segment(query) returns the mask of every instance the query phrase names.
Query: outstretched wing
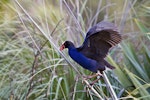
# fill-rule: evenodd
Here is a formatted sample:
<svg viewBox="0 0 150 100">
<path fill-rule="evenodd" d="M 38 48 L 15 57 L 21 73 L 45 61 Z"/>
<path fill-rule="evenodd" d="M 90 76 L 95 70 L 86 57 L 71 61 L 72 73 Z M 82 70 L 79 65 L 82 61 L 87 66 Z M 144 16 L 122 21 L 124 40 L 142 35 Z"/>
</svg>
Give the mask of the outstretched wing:
<svg viewBox="0 0 150 100">
<path fill-rule="evenodd" d="M 99 60 L 105 58 L 108 52 L 111 47 L 116 45 L 117 44 L 121 41 L 121 36 L 118 31 L 116 26 L 112 23 L 103 21 L 99 23 L 94 26 L 88 31 L 84 41 L 81 47 L 77 48 L 77 50 L 86 56 L 92 59 Z"/>
</svg>

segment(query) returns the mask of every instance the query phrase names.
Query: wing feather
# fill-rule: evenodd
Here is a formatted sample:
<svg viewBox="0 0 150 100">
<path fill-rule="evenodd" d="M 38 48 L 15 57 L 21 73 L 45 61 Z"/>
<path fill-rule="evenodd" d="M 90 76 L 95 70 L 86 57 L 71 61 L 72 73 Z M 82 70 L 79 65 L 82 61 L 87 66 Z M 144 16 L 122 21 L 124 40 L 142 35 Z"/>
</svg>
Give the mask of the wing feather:
<svg viewBox="0 0 150 100">
<path fill-rule="evenodd" d="M 118 31 L 116 26 L 112 23 L 103 21 L 99 23 L 92 27 L 87 33 L 85 40 L 82 45 L 81 47 L 77 48 L 77 50 L 86 56 L 92 59 L 94 59 L 98 61 L 106 57 L 106 56 L 108 52 L 111 47 L 116 45 L 121 42 L 121 36 Z"/>
</svg>

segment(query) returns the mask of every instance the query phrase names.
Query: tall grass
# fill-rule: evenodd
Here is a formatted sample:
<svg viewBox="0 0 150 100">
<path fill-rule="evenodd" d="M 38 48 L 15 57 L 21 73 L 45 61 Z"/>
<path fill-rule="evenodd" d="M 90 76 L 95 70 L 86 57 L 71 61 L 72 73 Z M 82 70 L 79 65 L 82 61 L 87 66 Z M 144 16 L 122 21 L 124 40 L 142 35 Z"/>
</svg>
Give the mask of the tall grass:
<svg viewBox="0 0 150 100">
<path fill-rule="evenodd" d="M 150 2 L 145 0 L 141 1 L 127 1 L 129 0 L 121 1 L 110 1 L 112 2 L 97 0 L 93 1 L 87 0 L 72 0 L 64 2 L 63 0 L 55 1 L 46 0 L 36 1 L 32 1 L 28 0 L 24 1 L 19 1 L 20 4 L 27 13 L 27 14 L 13 1 L 9 1 L 2 0 L 0 2 L 1 6 L 0 27 L 0 64 L 1 68 L 0 75 L 1 82 L 0 83 L 0 99 L 16 99 L 22 100 L 26 99 L 30 100 L 35 99 L 35 100 L 48 99 L 52 100 L 55 99 L 73 100 L 80 99 L 95 100 L 100 98 L 103 99 L 110 99 L 111 96 L 104 81 L 100 80 L 92 87 L 88 85 L 93 80 L 83 80 L 82 75 L 90 75 L 92 73 L 84 69 L 71 60 L 66 51 L 63 53 L 59 51 L 59 46 L 66 40 L 72 40 L 78 47 L 82 42 L 86 32 L 90 27 L 103 19 L 111 21 L 117 24 L 120 29 L 123 39 L 122 43 L 117 47 L 113 48 L 106 59 L 117 68 L 113 71 L 106 71 L 106 74 L 113 89 L 119 99 L 140 99 L 149 100 L 150 88 L 149 84 L 150 80 L 149 67 L 150 63 L 149 40 L 150 24 L 148 23 L 149 19 L 149 9 L 148 5 Z"/>
</svg>

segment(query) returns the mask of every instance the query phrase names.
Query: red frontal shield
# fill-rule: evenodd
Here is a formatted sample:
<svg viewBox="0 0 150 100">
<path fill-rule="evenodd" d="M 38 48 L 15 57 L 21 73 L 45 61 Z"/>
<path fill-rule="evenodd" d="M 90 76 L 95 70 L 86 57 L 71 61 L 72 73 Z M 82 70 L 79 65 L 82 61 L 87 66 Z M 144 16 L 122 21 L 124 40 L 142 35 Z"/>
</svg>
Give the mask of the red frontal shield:
<svg viewBox="0 0 150 100">
<path fill-rule="evenodd" d="M 65 48 L 64 44 L 60 47 L 60 51 L 61 51 Z"/>
</svg>

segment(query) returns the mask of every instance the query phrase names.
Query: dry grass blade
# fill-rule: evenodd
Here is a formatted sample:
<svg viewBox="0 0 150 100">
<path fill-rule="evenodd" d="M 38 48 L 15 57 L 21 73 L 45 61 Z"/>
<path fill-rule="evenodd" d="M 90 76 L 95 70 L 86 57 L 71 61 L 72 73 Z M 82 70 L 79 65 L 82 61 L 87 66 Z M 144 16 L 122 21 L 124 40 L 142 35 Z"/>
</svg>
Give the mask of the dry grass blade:
<svg viewBox="0 0 150 100">
<path fill-rule="evenodd" d="M 110 94 L 111 95 L 113 100 L 118 100 L 118 99 L 115 92 L 114 91 L 105 73 L 104 71 L 103 73 L 103 78 L 106 84 L 107 89 L 109 90 Z"/>
<path fill-rule="evenodd" d="M 77 19 L 73 13 L 65 0 L 63 0 L 64 3 L 67 8 L 73 17 L 75 22 L 76 23 L 78 28 L 82 34 L 83 37 L 85 37 L 85 35 L 82 30 L 81 26 L 77 20 Z"/>
<path fill-rule="evenodd" d="M 133 4 L 131 1 L 125 0 L 124 3 L 125 1 L 124 12 L 122 15 L 121 21 L 120 24 L 120 31 L 122 34 L 125 24 L 125 23 L 127 19 L 128 14 L 131 9 L 135 3 L 137 1 L 135 0 L 134 0 Z"/>
</svg>

